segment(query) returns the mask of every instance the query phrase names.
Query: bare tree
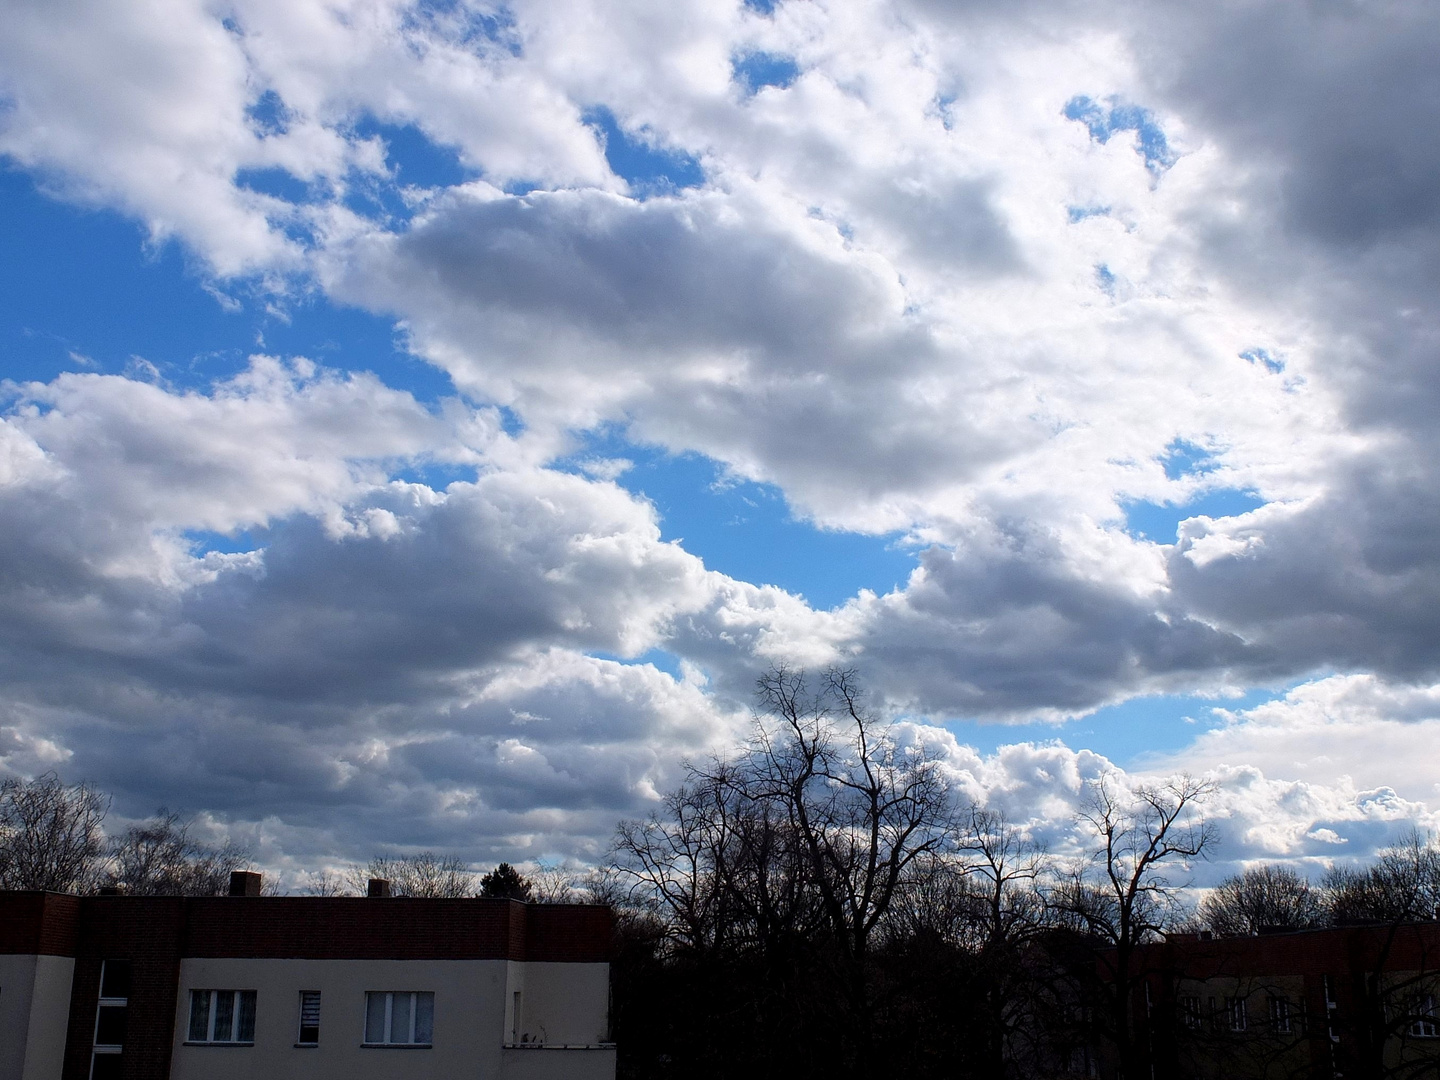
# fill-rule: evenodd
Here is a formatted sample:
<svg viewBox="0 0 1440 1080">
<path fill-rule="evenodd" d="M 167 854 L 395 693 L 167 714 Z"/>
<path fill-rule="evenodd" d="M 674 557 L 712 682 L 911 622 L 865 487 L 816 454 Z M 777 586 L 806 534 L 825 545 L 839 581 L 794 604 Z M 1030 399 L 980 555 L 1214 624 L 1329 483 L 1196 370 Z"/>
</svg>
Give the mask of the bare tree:
<svg viewBox="0 0 1440 1080">
<path fill-rule="evenodd" d="M 104 849 L 102 826 L 110 800 L 85 784 L 66 786 L 53 771 L 31 780 L 12 778 L 0 783 L 0 888 L 82 893 L 90 891 L 97 883 Z"/>
<path fill-rule="evenodd" d="M 1004 1076 L 1007 1061 L 1021 1056 L 1015 1039 L 1023 1029 L 1025 1015 L 1034 998 L 1033 972 L 1025 957 L 1025 947 L 1044 925 L 1045 911 L 1038 884 L 1051 871 L 1047 854 L 995 811 L 971 807 L 959 844 L 966 860 L 966 879 L 971 899 L 968 910 L 984 1012 L 984 1060 L 994 1076 Z"/>
<path fill-rule="evenodd" d="M 1179 887 L 1169 876 L 1172 869 L 1185 868 L 1192 859 L 1203 856 L 1217 838 L 1212 826 L 1196 815 L 1200 805 L 1214 790 L 1212 785 L 1186 776 L 1160 784 L 1126 789 L 1112 774 L 1103 774 L 1089 784 L 1076 822 L 1093 844 L 1087 858 L 1068 883 L 1054 893 L 1056 912 L 1108 946 L 1100 955 L 1101 975 L 1094 990 L 1100 996 L 1122 1076 L 1139 1076 L 1140 1048 L 1135 1045 L 1132 1028 L 1135 993 L 1145 973 L 1137 968 L 1136 949 L 1157 937 L 1165 926 Z"/>
<path fill-rule="evenodd" d="M 1319 925 L 1324 917 L 1324 907 L 1320 896 L 1307 880 L 1289 868 L 1266 865 L 1250 868 L 1221 882 L 1200 904 L 1198 915 L 1204 926 L 1220 936 L 1245 936 L 1259 934 L 1263 928 L 1301 929 Z"/>
<path fill-rule="evenodd" d="M 592 902 L 586 874 L 571 867 L 541 864 L 525 877 L 532 887 L 532 902 L 545 904 L 579 904 Z"/>
<path fill-rule="evenodd" d="M 777 1054 L 797 1068 L 821 1068 L 819 1050 L 838 1068 L 861 1068 L 870 1060 L 878 1007 L 872 992 L 876 947 L 886 933 L 892 911 L 902 918 L 922 891 L 913 887 L 943 853 L 956 851 L 957 828 L 951 796 L 935 761 L 919 748 L 902 747 L 862 703 L 854 672 L 829 670 L 812 687 L 800 671 L 778 666 L 758 681 L 759 708 L 752 740 L 734 756 L 687 768 L 687 780 L 648 820 L 622 823 L 617 833 L 609 886 L 622 885 L 628 902 L 652 913 L 664 931 L 673 976 L 726 1011 L 726 1028 L 697 1034 L 686 1049 L 687 1059 L 698 1039 L 728 1037 L 738 1023 L 749 1033 L 745 1052 L 757 1055 L 750 1067 L 732 1059 L 730 1067 L 779 1068 Z M 808 1050 L 794 1038 L 799 1029 L 810 1033 Z"/>
<path fill-rule="evenodd" d="M 465 898 L 477 895 L 475 876 L 461 860 L 452 856 L 440 856 L 432 852 L 424 852 L 414 855 L 396 857 L 376 856 L 364 867 L 352 867 L 345 875 L 349 891 L 357 895 L 366 895 L 368 879 L 383 879 L 389 881 L 392 895 L 400 897 L 445 898 Z"/>
<path fill-rule="evenodd" d="M 307 872 L 301 891 L 304 895 L 323 897 L 339 897 L 355 895 L 348 874 L 336 872 L 329 870 Z"/>
<path fill-rule="evenodd" d="M 1333 867 L 1321 883 L 1330 920 L 1338 924 L 1361 922 L 1396 922 L 1434 918 L 1440 910 L 1440 849 L 1431 838 L 1413 829 L 1395 844 L 1381 852 L 1374 863 L 1364 868 Z"/>
<path fill-rule="evenodd" d="M 1413 829 L 1363 869 L 1335 868 L 1325 876 L 1324 887 L 1330 917 L 1335 924 L 1368 924 L 1368 953 L 1350 980 L 1351 1002 L 1339 1019 L 1345 1036 L 1339 1057 L 1346 1076 L 1408 1079 L 1434 1076 L 1433 1037 L 1436 1022 L 1435 1003 L 1440 996 L 1440 966 L 1436 953 L 1433 920 L 1440 902 L 1440 848 L 1432 837 Z"/>
<path fill-rule="evenodd" d="M 923 752 L 900 748 L 882 723 L 864 708 L 855 671 L 831 668 L 812 691 L 803 672 L 777 666 L 757 681 L 762 713 L 746 767 L 754 773 L 753 794 L 779 807 L 808 865 L 812 884 L 848 976 L 850 1004 L 859 1068 L 868 1066 L 872 1021 L 867 962 L 874 934 L 890 910 L 909 871 L 930 855 L 954 846 L 955 824 L 952 797 L 936 762 Z"/>
<path fill-rule="evenodd" d="M 179 814 L 162 807 L 152 819 L 130 827 L 111 843 L 109 851 L 108 883 L 131 895 L 221 895 L 227 891 L 231 872 L 250 864 L 250 851 L 229 841 L 217 848 L 198 843 L 190 834 L 193 822 L 182 818 Z"/>
</svg>

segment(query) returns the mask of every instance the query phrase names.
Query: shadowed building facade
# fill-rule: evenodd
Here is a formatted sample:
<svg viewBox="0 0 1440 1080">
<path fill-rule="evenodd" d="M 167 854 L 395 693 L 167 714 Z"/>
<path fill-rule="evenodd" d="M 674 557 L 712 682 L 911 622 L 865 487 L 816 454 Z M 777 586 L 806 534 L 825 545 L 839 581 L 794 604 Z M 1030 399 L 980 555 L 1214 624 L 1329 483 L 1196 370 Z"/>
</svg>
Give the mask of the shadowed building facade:
<svg viewBox="0 0 1440 1080">
<path fill-rule="evenodd" d="M 236 874 L 229 897 L 76 896 L 37 892 L 0 893 L 0 1080 L 151 1080 L 468 1078 L 479 1080 L 614 1080 L 616 1054 L 608 1032 L 609 957 L 613 914 L 601 906 L 526 904 L 506 899 L 259 897 L 259 875 Z"/>
</svg>

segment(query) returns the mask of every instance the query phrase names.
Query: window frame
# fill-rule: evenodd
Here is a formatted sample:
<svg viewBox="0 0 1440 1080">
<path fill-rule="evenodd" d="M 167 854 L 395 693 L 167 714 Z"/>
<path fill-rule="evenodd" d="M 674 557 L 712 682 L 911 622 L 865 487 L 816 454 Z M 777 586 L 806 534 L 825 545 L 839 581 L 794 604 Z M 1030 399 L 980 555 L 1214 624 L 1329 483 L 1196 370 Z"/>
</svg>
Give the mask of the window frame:
<svg viewBox="0 0 1440 1080">
<path fill-rule="evenodd" d="M 364 995 L 362 1021 L 362 1048 L 385 1049 L 431 1049 L 434 1044 L 434 1001 L 435 995 L 433 991 L 366 991 Z M 393 1038 L 393 1027 L 395 998 L 409 997 L 409 1033 L 411 1041 L 398 1041 Z M 370 1038 L 372 1033 L 370 1023 L 371 1000 L 375 997 L 385 997 L 382 1041 L 375 1041 Z M 420 1010 L 417 1005 L 421 999 L 429 999 L 430 1038 L 425 1041 L 414 1041 L 418 1031 Z"/>
<path fill-rule="evenodd" d="M 190 1013 L 184 1045 L 195 1046 L 246 1047 L 255 1045 L 254 1032 L 258 1011 L 258 993 L 253 989 L 191 988 L 190 993 Z M 230 1032 L 233 1038 L 221 1039 L 215 1038 L 219 1007 L 220 995 L 230 995 Z M 207 995 L 205 1024 L 206 1038 L 200 1039 L 194 1038 L 197 995 Z M 243 1002 L 247 994 L 251 1002 L 249 1039 L 237 1038 L 242 1032 Z"/>
<path fill-rule="evenodd" d="M 1293 1032 L 1293 1012 L 1289 998 L 1279 994 L 1271 994 L 1268 999 L 1268 1012 L 1271 1030 L 1279 1034 L 1289 1034 Z"/>
<path fill-rule="evenodd" d="M 1232 1033 L 1242 1033 L 1248 1030 L 1248 1010 L 1246 997 L 1234 996 L 1225 998 L 1225 1005 L 1228 1030 Z"/>
<path fill-rule="evenodd" d="M 97 1002 L 95 1024 L 92 1033 L 92 1052 L 104 1055 L 115 1055 L 123 1052 L 123 1043 L 102 1043 L 98 1041 L 101 1011 L 105 1009 L 128 1008 L 129 990 L 127 986 L 126 996 L 105 996 L 104 991 L 108 966 L 117 963 L 124 963 L 128 968 L 131 962 L 127 959 L 115 958 L 103 960 L 101 968 L 100 990 Z"/>
<path fill-rule="evenodd" d="M 311 1048 L 318 1047 L 320 1039 L 320 1023 L 322 1003 L 322 992 L 318 990 L 302 990 L 298 992 L 299 998 L 299 1009 L 297 1017 L 297 1033 L 295 1045 L 298 1048 Z M 315 1037 L 312 1041 L 304 1038 L 308 1026 L 305 1022 L 307 1001 L 313 998 L 314 1006 L 314 1025 Z"/>
<path fill-rule="evenodd" d="M 1204 1003 L 1201 997 L 1197 995 L 1183 995 L 1178 997 L 1177 1003 L 1183 1026 L 1190 1031 L 1199 1031 L 1204 1029 Z"/>
<path fill-rule="evenodd" d="M 1437 1019 L 1435 1011 L 1435 999 L 1433 994 L 1418 994 L 1413 1000 L 1413 1009 L 1410 1022 L 1407 1026 L 1409 1037 L 1423 1039 L 1433 1039 L 1440 1038 L 1440 1023 Z"/>
<path fill-rule="evenodd" d="M 129 958 L 107 958 L 101 961 L 100 987 L 98 993 L 94 1024 L 92 1030 L 91 1059 L 87 1076 L 93 1077 L 96 1067 L 96 1057 L 118 1058 L 123 1056 L 124 1043 L 102 1043 L 98 1041 L 100 1033 L 102 1013 L 106 1010 L 120 1009 L 125 1011 L 128 1021 L 128 1001 L 133 988 L 128 984 L 133 977 L 132 962 Z M 111 965 L 123 964 L 127 970 L 125 981 L 127 990 L 124 996 L 112 994 L 107 997 L 104 993 Z"/>
</svg>

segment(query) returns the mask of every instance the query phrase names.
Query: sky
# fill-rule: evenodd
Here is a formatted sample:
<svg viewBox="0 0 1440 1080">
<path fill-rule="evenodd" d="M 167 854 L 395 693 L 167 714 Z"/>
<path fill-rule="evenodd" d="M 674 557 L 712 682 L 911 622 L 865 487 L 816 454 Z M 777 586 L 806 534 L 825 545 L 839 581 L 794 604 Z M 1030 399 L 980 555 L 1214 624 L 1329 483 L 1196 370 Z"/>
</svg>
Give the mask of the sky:
<svg viewBox="0 0 1440 1080">
<path fill-rule="evenodd" d="M 1188 772 L 1216 783 L 1207 811 L 1222 836 L 1198 883 L 1268 860 L 1313 873 L 1440 822 L 1440 453 L 1440 312 L 1440 8 L 1415 0 L 1020 0 L 1002 5 L 957 0 L 11 0 L 0 27 L 0 777 L 56 772 L 112 792 L 117 821 L 175 807 L 286 877 L 386 852 L 586 864 L 602 857 L 617 821 L 649 813 L 691 761 L 738 747 L 751 729 L 754 680 L 772 665 L 855 667 L 898 740 L 936 753 L 956 789 L 1062 848 L 1084 782 L 1110 770 L 1138 784 Z"/>
</svg>

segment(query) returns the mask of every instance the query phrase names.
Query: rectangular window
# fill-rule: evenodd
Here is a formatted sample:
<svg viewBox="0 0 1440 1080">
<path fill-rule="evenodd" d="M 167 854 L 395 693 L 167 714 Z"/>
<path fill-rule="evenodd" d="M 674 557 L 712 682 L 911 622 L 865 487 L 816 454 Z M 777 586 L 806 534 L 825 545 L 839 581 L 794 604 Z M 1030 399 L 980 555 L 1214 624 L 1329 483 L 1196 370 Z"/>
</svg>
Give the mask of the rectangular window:
<svg viewBox="0 0 1440 1080">
<path fill-rule="evenodd" d="M 1409 1031 L 1412 1036 L 1422 1038 L 1435 1038 L 1440 1035 L 1435 1016 L 1435 1004 L 1433 995 L 1424 995 L 1415 999 L 1412 1008 L 1412 1021 L 1409 1026 Z"/>
<path fill-rule="evenodd" d="M 1241 1032 L 1246 1030 L 1247 1026 L 1246 999 L 1238 997 L 1230 997 L 1225 999 L 1230 1032 Z"/>
<path fill-rule="evenodd" d="M 321 994 L 317 991 L 300 991 L 299 1026 L 297 1045 L 312 1046 L 318 1045 L 319 1035 Z"/>
<path fill-rule="evenodd" d="M 109 1080 L 120 1075 L 131 984 L 131 962 L 125 959 L 108 959 L 102 962 L 99 996 L 92 1045 L 91 1080 Z"/>
<path fill-rule="evenodd" d="M 100 998 L 123 1003 L 130 995 L 131 971 L 131 961 L 123 959 L 112 959 L 103 961 L 102 970 Z"/>
<path fill-rule="evenodd" d="M 187 1042 L 215 1044 L 253 1044 L 256 1009 L 256 990 L 192 990 L 190 1017 Z"/>
<path fill-rule="evenodd" d="M 1184 1026 L 1191 1030 L 1199 1030 L 1202 1025 L 1202 1002 L 1198 996 L 1187 996 L 1179 998 L 1180 1013 Z"/>
<path fill-rule="evenodd" d="M 1292 1029 L 1290 1006 L 1288 1000 L 1282 997 L 1272 996 L 1269 1000 L 1269 1016 L 1272 1029 L 1278 1033 L 1290 1033 Z"/>
<path fill-rule="evenodd" d="M 366 993 L 366 1006 L 364 1046 L 431 1046 L 433 1034 L 434 992 L 371 991 Z"/>
</svg>

